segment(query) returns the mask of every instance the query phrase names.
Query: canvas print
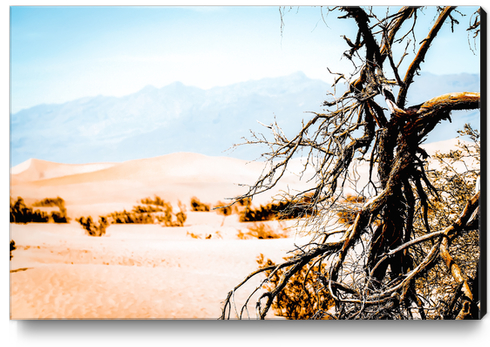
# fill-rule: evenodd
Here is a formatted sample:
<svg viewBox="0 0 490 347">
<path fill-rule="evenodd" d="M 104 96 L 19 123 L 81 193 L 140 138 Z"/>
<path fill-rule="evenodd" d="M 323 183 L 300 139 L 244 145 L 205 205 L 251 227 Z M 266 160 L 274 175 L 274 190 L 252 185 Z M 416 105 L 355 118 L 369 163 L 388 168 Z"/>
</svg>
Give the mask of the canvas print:
<svg viewBox="0 0 490 347">
<path fill-rule="evenodd" d="M 480 73 L 483 53 L 486 13 L 478 6 L 291 7 L 265 6 L 12 6 L 10 16 L 10 320 L 74 319 L 339 320 L 450 320 L 479 319 L 486 313 L 485 288 L 486 259 L 480 214 L 482 181 L 480 144 L 484 131 Z"/>
</svg>

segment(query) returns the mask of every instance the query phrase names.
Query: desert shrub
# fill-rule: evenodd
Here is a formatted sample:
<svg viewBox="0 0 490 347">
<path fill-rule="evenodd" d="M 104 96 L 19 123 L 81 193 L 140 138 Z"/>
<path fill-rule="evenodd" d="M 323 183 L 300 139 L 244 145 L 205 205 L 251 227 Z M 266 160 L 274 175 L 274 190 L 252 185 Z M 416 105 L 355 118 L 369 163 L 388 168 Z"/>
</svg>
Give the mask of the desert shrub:
<svg viewBox="0 0 490 347">
<path fill-rule="evenodd" d="M 53 211 L 50 216 L 53 221 L 53 222 L 58 223 L 66 223 L 68 222 L 68 218 L 63 213 L 59 212 Z"/>
<path fill-rule="evenodd" d="M 247 207 L 251 205 L 251 198 L 247 197 L 245 198 L 244 198 L 237 200 L 238 205 L 243 207 Z"/>
<path fill-rule="evenodd" d="M 173 212 L 173 208 L 171 204 L 167 202 L 164 203 L 163 208 L 163 215 L 157 215 L 157 220 L 161 223 L 168 227 L 182 227 L 187 219 L 186 208 L 179 200 L 178 204 L 179 212 L 175 213 Z"/>
<path fill-rule="evenodd" d="M 21 197 L 17 197 L 19 198 L 14 202 L 12 198 L 10 198 L 10 222 L 17 223 L 26 223 L 31 220 L 28 216 L 32 214 L 32 209 L 30 209 L 25 205 L 24 201 Z"/>
<path fill-rule="evenodd" d="M 59 212 L 52 212 L 50 216 L 52 221 L 56 223 L 66 223 L 70 220 L 67 216 L 67 212 L 65 207 L 65 203 L 63 199 L 59 197 L 55 198 L 46 198 L 42 200 L 38 201 L 33 204 L 33 206 L 41 207 L 50 206 L 55 206 L 59 208 Z"/>
<path fill-rule="evenodd" d="M 237 200 L 232 204 L 219 201 L 214 205 L 213 209 L 218 214 L 225 216 L 229 216 L 235 214 L 241 215 L 246 213 L 245 211 L 250 207 L 251 203 L 251 198 L 242 198 L 244 199 Z"/>
<path fill-rule="evenodd" d="M 145 205 L 153 205 L 165 207 L 167 203 L 162 199 L 158 196 L 155 195 L 154 199 L 148 198 L 141 199 L 140 202 Z"/>
<path fill-rule="evenodd" d="M 68 219 L 66 213 L 66 209 L 64 206 L 64 200 L 59 197 L 55 198 L 48 198 L 34 203 L 33 206 L 41 207 L 48 206 L 57 206 L 61 210 L 58 212 L 53 211 L 50 216 L 46 211 L 34 210 L 26 205 L 22 197 L 18 197 L 15 202 L 11 197 L 10 202 L 10 222 L 15 223 L 29 223 L 33 222 L 40 223 L 45 223 L 51 221 L 58 223 L 67 223 Z"/>
<path fill-rule="evenodd" d="M 187 218 L 187 214 L 183 211 L 182 210 L 175 214 L 176 218 L 176 223 L 175 221 L 174 226 L 183 226 Z"/>
<path fill-rule="evenodd" d="M 18 197 L 15 202 L 11 197 L 10 202 L 10 223 L 27 223 L 36 222 L 41 223 L 49 221 L 49 216 L 46 212 L 38 210 L 34 210 L 26 205 L 22 197 Z"/>
<path fill-rule="evenodd" d="M 140 206 L 142 205 L 137 205 L 133 207 L 133 213 L 138 214 L 153 213 L 158 212 L 162 212 L 163 210 L 162 208 L 158 206 L 146 205 Z"/>
<path fill-rule="evenodd" d="M 85 218 L 83 217 L 76 220 L 90 233 L 104 233 L 107 226 L 111 224 L 148 224 L 161 223 L 169 227 L 179 226 L 177 227 L 183 226 L 187 218 L 185 206 L 179 201 L 179 212 L 175 213 L 174 214 L 172 205 L 156 195 L 154 199 L 148 198 L 142 199 L 140 202 L 144 205 L 135 205 L 131 211 L 126 210 L 113 212 L 101 218 L 100 216 L 99 225 L 95 225 L 91 217 Z M 97 236 L 101 235 L 93 235 Z"/>
<path fill-rule="evenodd" d="M 135 213 L 133 218 L 134 222 L 134 223 L 141 224 L 153 224 L 155 220 L 151 213 Z"/>
<path fill-rule="evenodd" d="M 195 239 L 201 239 L 201 236 L 193 233 L 191 232 L 190 234 L 188 231 L 186 235 L 191 237 Z"/>
<path fill-rule="evenodd" d="M 150 212 L 145 212 L 141 211 L 135 212 L 129 212 L 125 210 L 113 212 L 107 216 L 107 217 L 111 224 L 154 224 L 155 219 Z"/>
<path fill-rule="evenodd" d="M 203 203 L 196 197 L 192 197 L 191 200 L 190 205 L 191 203 L 191 211 L 198 212 L 209 212 L 211 208 L 210 205 L 210 204 Z"/>
<path fill-rule="evenodd" d="M 54 206 L 59 207 L 61 212 L 67 211 L 66 210 L 64 206 L 65 203 L 63 199 L 59 197 L 55 198 L 46 198 L 42 200 L 38 201 L 37 201 L 32 205 L 37 207 L 48 206 Z"/>
<path fill-rule="evenodd" d="M 310 268 L 303 267 L 300 271 L 295 273 L 289 280 L 284 288 L 276 297 L 271 307 L 277 315 L 293 320 L 309 319 L 313 316 L 318 319 L 330 319 L 328 309 L 334 305 L 334 300 L 327 288 L 324 284 L 325 272 L 324 266 L 316 265 Z M 285 271 L 281 269 L 273 271 L 276 266 L 274 262 L 269 259 L 265 259 L 262 253 L 257 259 L 260 268 L 271 268 L 264 272 L 268 279 L 268 283 L 264 289 L 271 291 L 278 286 L 281 281 Z"/>
<path fill-rule="evenodd" d="M 175 213 L 174 214 L 172 205 L 159 197 L 155 195 L 154 199 L 146 198 L 139 201 L 144 205 L 137 205 L 133 207 L 132 211 L 116 211 L 111 213 L 107 217 L 111 224 L 146 224 L 161 223 L 167 226 L 183 226 L 187 218 L 187 214 L 185 212 L 185 206 L 180 201 L 178 202 L 179 212 Z"/>
<path fill-rule="evenodd" d="M 269 204 L 265 206 L 261 206 L 255 209 L 249 208 L 242 211 L 240 215 L 240 222 L 265 221 L 272 220 L 279 218 L 279 210 L 278 212 L 279 205 L 275 204 Z"/>
<path fill-rule="evenodd" d="M 286 238 L 288 237 L 287 233 L 274 231 L 270 226 L 263 223 L 254 224 L 254 222 L 253 226 L 248 227 L 248 231 L 244 234 L 240 229 L 237 235 L 239 239 L 267 239 Z"/>
<path fill-rule="evenodd" d="M 191 237 L 195 239 L 202 239 L 202 236 L 197 234 L 195 234 L 191 232 L 187 232 L 186 235 Z M 221 239 L 222 239 L 222 236 L 220 232 L 218 231 L 217 230 L 214 234 L 214 238 Z M 213 234 L 208 234 L 203 238 L 205 239 L 209 239 L 213 238 Z"/>
<path fill-rule="evenodd" d="M 49 216 L 46 212 L 38 210 L 33 210 L 30 216 L 30 222 L 39 223 L 45 223 L 49 222 Z"/>
<path fill-rule="evenodd" d="M 13 258 L 12 251 L 16 249 L 15 242 L 16 241 L 12 240 L 10 242 L 10 261 Z"/>
<path fill-rule="evenodd" d="M 93 221 L 91 216 L 87 217 L 82 217 L 76 220 L 86 231 L 89 236 L 95 236 L 99 237 L 105 234 L 106 232 L 106 228 L 107 228 L 109 224 L 106 217 L 100 216 L 98 224 Z"/>
<path fill-rule="evenodd" d="M 309 204 L 310 196 L 301 197 L 301 200 L 290 199 L 274 203 L 270 203 L 264 206 L 260 204 L 260 207 L 255 209 L 251 208 L 248 202 L 247 207 L 240 212 L 240 222 L 265 221 L 283 219 L 283 220 L 300 218 L 312 215 L 312 211 L 304 207 Z"/>
<path fill-rule="evenodd" d="M 118 224 L 135 223 L 135 217 L 132 213 L 125 210 L 121 211 L 117 211 L 113 212 L 109 215 L 108 214 L 109 219 L 111 222 L 111 224 Z"/>
<path fill-rule="evenodd" d="M 224 216 L 228 216 L 232 214 L 234 212 L 238 212 L 238 210 L 236 206 L 228 206 L 230 205 L 220 201 L 215 205 L 214 209 L 216 212 L 217 213 Z"/>
</svg>

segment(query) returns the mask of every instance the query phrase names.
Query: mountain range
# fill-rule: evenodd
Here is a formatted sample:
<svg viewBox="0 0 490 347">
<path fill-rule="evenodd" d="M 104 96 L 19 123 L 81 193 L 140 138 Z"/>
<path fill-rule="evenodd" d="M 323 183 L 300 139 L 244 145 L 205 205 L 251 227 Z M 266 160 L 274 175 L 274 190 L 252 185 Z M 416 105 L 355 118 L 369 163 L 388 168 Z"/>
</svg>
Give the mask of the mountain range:
<svg viewBox="0 0 490 347">
<path fill-rule="evenodd" d="M 301 121 L 309 117 L 308 111 L 323 111 L 322 104 L 332 87 L 326 82 L 310 78 L 299 72 L 288 76 L 244 82 L 222 87 L 216 87 L 206 90 L 176 82 L 161 88 L 148 86 L 137 92 L 123 97 L 100 96 L 83 98 L 61 104 L 42 104 L 10 115 L 10 135 L 11 167 L 33 158 L 68 164 L 107 162 L 118 162 L 153 157 L 176 152 L 191 152 L 214 156 L 229 156 L 249 160 L 256 159 L 265 148 L 241 146 L 232 151 L 227 151 L 235 144 L 244 142 L 242 138 L 249 135 L 251 130 L 258 133 L 267 131 L 258 123 L 271 124 L 275 118 L 286 134 L 293 135 L 301 126 Z M 458 91 L 480 92 L 480 76 L 471 74 L 443 75 L 425 74 L 416 78 L 416 86 L 408 96 L 409 104 L 415 104 L 441 94 Z M 432 135 L 428 142 L 445 140 L 456 136 L 455 130 L 461 128 L 464 123 L 469 122 L 479 129 L 479 111 L 455 113 L 452 123 L 441 124 L 438 132 Z"/>
</svg>

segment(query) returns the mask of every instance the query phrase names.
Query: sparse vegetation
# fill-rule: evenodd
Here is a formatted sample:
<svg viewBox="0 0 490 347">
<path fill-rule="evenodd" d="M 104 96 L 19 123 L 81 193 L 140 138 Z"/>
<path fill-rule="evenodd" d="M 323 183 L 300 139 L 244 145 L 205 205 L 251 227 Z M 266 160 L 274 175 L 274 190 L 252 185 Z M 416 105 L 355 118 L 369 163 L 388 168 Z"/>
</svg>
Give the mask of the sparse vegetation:
<svg viewBox="0 0 490 347">
<path fill-rule="evenodd" d="M 210 204 L 203 203 L 196 197 L 192 197 L 190 203 L 191 207 L 191 211 L 196 212 L 209 212 L 211 208 Z"/>
<path fill-rule="evenodd" d="M 129 212 L 125 210 L 113 212 L 107 216 L 107 217 L 111 224 L 151 224 L 155 223 L 155 218 L 151 213 L 139 212 Z"/>
<path fill-rule="evenodd" d="M 214 209 L 216 212 L 217 213 L 226 217 L 227 216 L 229 216 L 234 213 L 238 213 L 238 207 L 234 205 L 235 206 L 228 206 L 230 205 L 220 201 L 215 205 Z"/>
<path fill-rule="evenodd" d="M 317 319 L 333 319 L 328 310 L 335 305 L 333 298 L 322 281 L 321 273 L 325 272 L 325 266 L 320 263 L 309 268 L 304 267 L 292 276 L 287 286 L 277 296 L 271 307 L 276 314 L 291 320 L 302 320 L 309 319 L 313 317 Z M 278 287 L 280 283 L 285 271 L 281 269 L 276 269 L 276 264 L 270 259 L 265 259 L 263 253 L 256 259 L 260 269 L 264 269 L 269 283 L 264 286 L 266 290 L 271 291 Z M 291 259 L 283 258 L 287 261 Z"/>
<path fill-rule="evenodd" d="M 16 249 L 15 242 L 16 241 L 12 240 L 10 242 L 10 261 L 13 258 L 12 251 Z"/>
<path fill-rule="evenodd" d="M 159 197 L 155 195 L 154 199 L 148 198 L 141 199 L 140 202 L 145 205 L 149 205 L 160 206 L 165 207 L 167 204 L 167 202 Z"/>
<path fill-rule="evenodd" d="M 180 211 L 174 214 L 172 205 L 156 195 L 154 199 L 147 198 L 140 200 L 141 205 L 134 206 L 132 211 L 129 212 L 125 210 L 113 212 L 105 216 L 100 216 L 98 224 L 93 221 L 91 216 L 86 217 L 82 217 L 76 220 L 87 232 L 91 236 L 101 236 L 105 234 L 106 228 L 112 224 L 151 224 L 160 223 L 168 227 L 182 227 L 187 219 L 186 208 L 181 202 L 177 203 Z"/>
<path fill-rule="evenodd" d="M 191 232 L 187 232 L 187 234 L 186 235 L 191 237 L 195 239 L 201 239 L 201 236 Z"/>
<path fill-rule="evenodd" d="M 433 300 L 438 300 L 440 306 L 436 309 L 428 311 L 425 315 L 425 319 L 461 319 L 465 317 L 477 317 L 480 309 L 479 305 L 480 247 L 480 207 L 476 206 L 472 213 L 468 213 L 471 209 L 471 202 L 475 203 L 475 196 L 479 195 L 481 189 L 477 186 L 480 173 L 480 150 L 479 133 L 466 124 L 463 130 L 458 131 L 460 136 L 470 136 L 471 142 L 460 142 L 454 150 L 436 152 L 431 158 L 438 164 L 433 169 L 427 168 L 427 176 L 437 194 L 431 194 L 418 201 L 415 207 L 422 212 L 413 222 L 415 236 L 419 238 L 423 237 L 427 234 L 427 230 L 452 230 L 458 225 L 454 222 L 462 219 L 464 223 L 462 228 L 456 231 L 452 237 L 442 241 L 440 255 L 442 262 L 436 262 L 415 281 L 415 287 L 422 297 L 429 297 Z M 413 246 L 411 255 L 415 262 L 421 261 L 421 255 L 428 253 L 434 245 L 430 243 L 422 243 Z M 445 275 L 450 268 L 451 276 Z M 473 294 L 473 299 L 468 296 Z"/>
<path fill-rule="evenodd" d="M 282 220 L 301 218 L 311 215 L 312 212 L 307 209 L 307 207 L 311 198 L 309 195 L 302 197 L 300 201 L 296 200 L 287 200 L 274 203 L 270 203 L 264 206 L 262 205 L 258 208 L 251 208 L 249 205 L 240 212 L 240 222 L 255 222 L 259 221 Z"/>
<path fill-rule="evenodd" d="M 68 219 L 66 214 L 66 210 L 64 206 L 64 200 L 59 197 L 55 199 L 47 198 L 39 202 L 34 203 L 33 206 L 59 206 L 60 212 L 54 211 L 49 214 L 47 212 L 39 210 L 34 210 L 26 205 L 24 199 L 19 196 L 15 202 L 11 197 L 10 200 L 10 223 L 44 223 L 50 222 L 61 223 L 67 223 Z"/>
<path fill-rule="evenodd" d="M 59 212 L 52 211 L 51 215 L 51 219 L 56 223 L 67 223 L 69 220 L 67 216 L 67 212 L 65 207 L 65 203 L 63 199 L 59 197 L 55 198 L 46 198 L 40 201 L 35 202 L 32 206 L 40 207 L 51 206 L 55 206 L 59 208 Z"/>
<path fill-rule="evenodd" d="M 100 216 L 99 219 L 98 224 L 93 221 L 91 216 L 88 217 L 82 217 L 76 220 L 86 231 L 89 236 L 94 236 L 98 237 L 102 236 L 106 233 L 106 229 L 109 224 L 106 218 L 107 217 Z"/>
<path fill-rule="evenodd" d="M 110 224 L 129 224 L 133 223 L 138 224 L 148 224 L 161 223 L 169 227 L 182 227 L 187 219 L 186 208 L 180 201 L 178 204 L 179 212 L 175 213 L 173 212 L 173 208 L 171 204 L 157 196 L 153 199 L 147 198 L 140 200 L 141 205 L 134 206 L 132 211 L 129 212 L 125 210 L 113 212 L 107 216 L 107 218 Z"/>
<path fill-rule="evenodd" d="M 191 237 L 195 239 L 202 239 L 202 236 L 194 233 L 192 232 L 187 232 L 186 235 Z M 214 234 L 215 238 L 222 239 L 222 236 L 220 232 L 218 231 L 217 230 Z M 203 238 L 205 239 L 209 239 L 213 238 L 213 234 L 208 234 Z"/>
<path fill-rule="evenodd" d="M 287 238 L 288 234 L 283 230 L 282 232 L 276 231 L 268 225 L 264 223 L 254 223 L 252 226 L 248 227 L 248 232 L 243 233 L 240 229 L 237 235 L 239 239 L 268 239 Z"/>
</svg>

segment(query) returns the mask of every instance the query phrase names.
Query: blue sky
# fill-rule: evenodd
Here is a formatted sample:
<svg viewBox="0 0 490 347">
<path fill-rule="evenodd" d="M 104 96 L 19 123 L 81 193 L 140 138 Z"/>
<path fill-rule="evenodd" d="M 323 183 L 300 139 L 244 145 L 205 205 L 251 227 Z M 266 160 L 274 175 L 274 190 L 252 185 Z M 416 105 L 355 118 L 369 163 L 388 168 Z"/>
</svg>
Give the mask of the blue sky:
<svg viewBox="0 0 490 347">
<path fill-rule="evenodd" d="M 121 96 L 135 92 L 147 85 L 161 87 L 177 81 L 207 89 L 253 79 L 282 76 L 301 70 L 309 77 L 330 81 L 332 77 L 327 70 L 344 71 L 351 69 L 351 64 L 340 56 L 346 47 L 340 35 L 345 34 L 355 40 L 355 31 L 351 20 L 337 20 L 334 14 L 327 14 L 319 8 L 301 7 L 285 11 L 283 32 L 281 36 L 281 21 L 278 6 L 236 7 L 203 6 L 199 7 L 103 7 L 50 7 L 10 7 L 10 104 L 12 113 L 43 103 L 61 103 L 83 97 L 100 95 Z M 424 71 L 440 74 L 465 72 L 480 73 L 479 55 L 474 55 L 468 47 L 468 36 L 465 29 L 475 8 L 462 9 L 468 16 L 461 19 L 461 25 L 454 34 L 446 26 L 423 66 Z M 423 27 L 428 30 L 433 19 L 432 9 L 427 9 Z M 426 30 L 416 38 L 421 41 Z"/>
</svg>

